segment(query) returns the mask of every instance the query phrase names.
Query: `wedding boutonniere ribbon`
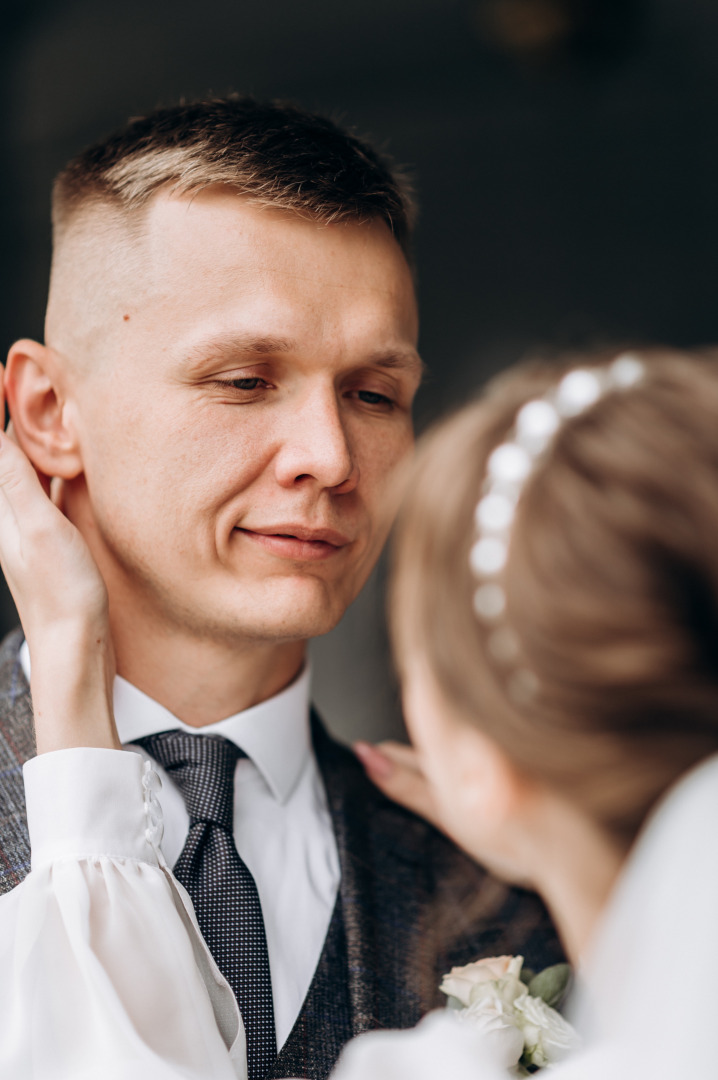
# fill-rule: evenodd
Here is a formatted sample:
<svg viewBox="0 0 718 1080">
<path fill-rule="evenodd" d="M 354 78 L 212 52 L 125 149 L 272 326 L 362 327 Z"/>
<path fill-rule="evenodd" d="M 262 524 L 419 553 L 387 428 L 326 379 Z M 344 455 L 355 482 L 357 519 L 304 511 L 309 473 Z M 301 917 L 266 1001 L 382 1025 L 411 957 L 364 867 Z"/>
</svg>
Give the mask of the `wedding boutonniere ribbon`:
<svg viewBox="0 0 718 1080">
<path fill-rule="evenodd" d="M 576 1032 L 557 1010 L 566 993 L 571 977 L 571 970 L 568 964 L 555 965 L 536 975 L 523 968 L 523 957 L 502 956 L 480 960 L 466 966 L 453 968 L 443 979 L 440 989 L 448 998 L 447 1007 L 456 1012 L 457 1018 L 479 1029 L 492 1046 L 498 1061 L 519 1076 L 557 1063 L 578 1047 L 580 1041 Z"/>
</svg>

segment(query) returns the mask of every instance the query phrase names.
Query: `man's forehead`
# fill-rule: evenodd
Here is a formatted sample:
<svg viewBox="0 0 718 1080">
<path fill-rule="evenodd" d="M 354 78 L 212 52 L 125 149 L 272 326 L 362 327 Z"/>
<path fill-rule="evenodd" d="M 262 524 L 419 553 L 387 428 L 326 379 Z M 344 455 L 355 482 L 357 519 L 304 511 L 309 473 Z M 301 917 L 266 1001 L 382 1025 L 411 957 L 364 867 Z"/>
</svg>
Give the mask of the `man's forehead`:
<svg viewBox="0 0 718 1080">
<path fill-rule="evenodd" d="M 182 296 L 187 307 L 176 315 L 184 322 L 191 309 L 204 310 L 223 330 L 244 329 L 244 318 L 251 319 L 247 329 L 257 340 L 256 350 L 262 348 L 261 337 L 293 338 L 298 323 L 305 328 L 311 320 L 364 321 L 369 334 L 375 322 L 403 324 L 397 335 L 411 339 L 416 316 L 413 283 L 402 252 L 384 225 L 330 227 L 286 213 L 253 206 L 235 195 L 202 193 L 195 198 L 161 198 L 147 218 L 148 236 L 144 251 L 144 309 L 160 304 L 169 308 Z"/>
<path fill-rule="evenodd" d="M 244 352 L 287 352 L 295 332 L 296 315 L 306 329 L 311 308 L 317 321 L 335 315 L 343 321 L 354 304 L 355 336 L 371 336 L 373 322 L 395 324 L 394 337 L 405 346 L 415 344 L 416 320 L 413 284 L 404 256 L 383 222 L 327 227 L 286 212 L 252 205 L 235 193 L 214 189 L 183 197 L 160 192 L 133 223 L 110 206 L 90 206 L 63 238 L 64 250 L 58 251 L 47 321 L 56 326 L 71 309 L 78 330 L 85 321 L 83 312 L 93 309 L 94 338 L 102 322 L 109 320 L 116 329 L 124 318 L 151 334 L 153 320 L 166 314 L 177 327 L 176 342 L 208 317 L 210 325 L 244 335 Z M 234 318 L 250 310 L 257 316 L 245 331 Z M 386 355 L 403 351 L 387 343 Z"/>
<path fill-rule="evenodd" d="M 363 262 L 381 259 L 386 266 L 391 262 L 396 275 L 403 278 L 409 271 L 401 249 L 383 220 L 325 222 L 276 207 L 259 205 L 242 195 L 222 187 L 213 187 L 191 194 L 159 193 L 147 209 L 143 230 L 149 248 L 158 258 L 181 262 L 187 258 L 210 265 L 217 259 L 239 267 L 245 257 L 267 271 L 287 271 L 293 266 L 307 273 L 321 274 L 324 269 L 348 263 L 360 270 Z"/>
</svg>

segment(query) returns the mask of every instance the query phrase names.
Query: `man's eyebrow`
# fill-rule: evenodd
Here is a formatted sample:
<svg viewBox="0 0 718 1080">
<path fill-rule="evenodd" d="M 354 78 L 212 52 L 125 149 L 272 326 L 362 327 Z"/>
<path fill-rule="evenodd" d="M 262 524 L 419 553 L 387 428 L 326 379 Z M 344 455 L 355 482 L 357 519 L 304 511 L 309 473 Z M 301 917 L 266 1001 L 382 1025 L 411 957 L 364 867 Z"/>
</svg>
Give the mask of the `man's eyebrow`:
<svg viewBox="0 0 718 1080">
<path fill-rule="evenodd" d="M 239 355 L 265 356 L 292 351 L 295 347 L 295 343 L 289 339 L 270 336 L 260 336 L 253 334 L 239 334 L 227 337 L 203 341 L 195 344 L 182 351 L 182 360 L 190 367 L 200 365 L 204 362 L 218 360 L 233 360 Z"/>
<path fill-rule="evenodd" d="M 374 355 L 368 359 L 368 364 L 397 370 L 404 370 L 416 374 L 421 379 L 426 373 L 426 365 L 416 352 L 411 352 L 382 353 Z"/>
<path fill-rule="evenodd" d="M 248 333 L 234 335 L 198 342 L 182 350 L 182 360 L 189 368 L 200 367 L 207 363 L 219 360 L 234 361 L 240 356 L 268 356 L 296 351 L 297 345 L 293 340 L 269 335 L 260 335 Z M 376 353 L 367 357 L 363 363 L 368 366 L 382 367 L 399 371 L 403 370 L 422 378 L 426 370 L 424 363 L 415 351 L 389 351 Z"/>
</svg>

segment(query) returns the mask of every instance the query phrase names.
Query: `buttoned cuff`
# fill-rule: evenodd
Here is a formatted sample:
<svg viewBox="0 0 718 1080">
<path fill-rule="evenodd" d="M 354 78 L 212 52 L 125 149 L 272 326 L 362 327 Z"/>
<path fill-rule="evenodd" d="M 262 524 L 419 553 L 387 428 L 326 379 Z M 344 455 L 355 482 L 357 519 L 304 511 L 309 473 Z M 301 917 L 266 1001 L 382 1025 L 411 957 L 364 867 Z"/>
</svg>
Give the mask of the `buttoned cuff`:
<svg viewBox="0 0 718 1080">
<path fill-rule="evenodd" d="M 46 753 L 32 759 L 23 766 L 32 869 L 65 857 L 134 859 L 157 866 L 165 864 L 159 848 L 162 835 L 162 812 L 156 796 L 161 784 L 158 775 L 140 755 L 132 751 L 91 748 L 73 748 Z"/>
</svg>

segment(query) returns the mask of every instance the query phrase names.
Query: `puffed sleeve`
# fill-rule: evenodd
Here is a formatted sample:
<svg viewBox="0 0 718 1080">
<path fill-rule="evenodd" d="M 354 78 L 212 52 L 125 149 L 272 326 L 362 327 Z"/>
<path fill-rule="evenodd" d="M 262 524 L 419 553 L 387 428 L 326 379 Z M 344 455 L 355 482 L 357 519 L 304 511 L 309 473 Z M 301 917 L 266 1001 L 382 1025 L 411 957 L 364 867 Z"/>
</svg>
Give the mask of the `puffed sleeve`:
<svg viewBox="0 0 718 1080">
<path fill-rule="evenodd" d="M 400 1031 L 380 1031 L 364 1034 L 353 1040 L 344 1050 L 330 1080 L 436 1080 L 441 1077 L 449 1077 L 453 1080 L 508 1080 L 517 1073 L 498 1063 L 495 1052 L 483 1035 L 466 1024 L 458 1022 L 449 1010 L 438 1010 L 427 1015 L 415 1029 Z"/>
<path fill-rule="evenodd" d="M 160 778 L 134 752 L 83 748 L 46 753 L 25 764 L 24 772 L 32 862 L 29 876 L 0 901 L 0 1076 L 37 1080 L 85 1080 L 247 1080 L 244 1030 L 232 992 L 217 969 L 199 932 L 189 898 L 167 867 L 161 854 L 161 810 L 156 794 Z"/>
</svg>

